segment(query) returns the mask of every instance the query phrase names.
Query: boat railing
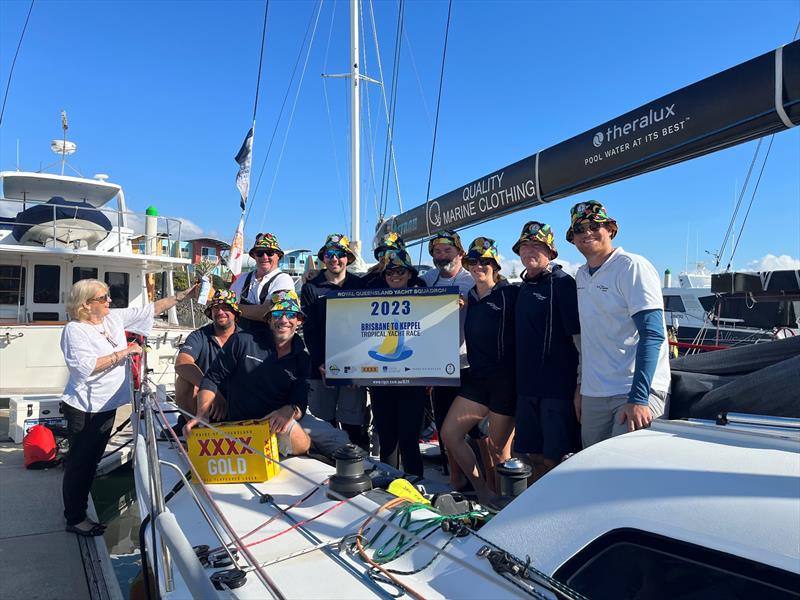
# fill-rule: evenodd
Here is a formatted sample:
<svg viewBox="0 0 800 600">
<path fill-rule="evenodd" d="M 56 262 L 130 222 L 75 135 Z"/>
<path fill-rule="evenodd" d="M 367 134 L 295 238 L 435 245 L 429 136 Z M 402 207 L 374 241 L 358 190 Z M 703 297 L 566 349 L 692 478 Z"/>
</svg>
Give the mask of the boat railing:
<svg viewBox="0 0 800 600">
<path fill-rule="evenodd" d="M 270 592 L 274 598 L 283 600 L 283 596 L 261 566 L 244 546 L 224 517 L 190 464 L 194 477 L 198 483 L 197 487 L 205 497 L 211 512 L 206 509 L 205 504 L 179 467 L 173 463 L 158 458 L 158 440 L 155 424 L 157 419 L 162 430 L 171 433 L 171 428 L 160 406 L 157 391 L 145 377 L 140 394 L 134 394 L 134 399 L 139 398 L 137 409 L 139 429 L 135 450 L 135 475 L 138 485 L 142 486 L 143 496 L 149 500 L 149 511 L 153 534 L 151 549 L 159 548 L 158 556 L 153 556 L 153 563 L 157 561 L 163 574 L 165 590 L 169 592 L 175 590 L 172 569 L 173 559 L 193 597 L 212 597 L 217 593 L 210 581 L 196 554 L 189 544 L 174 516 L 165 505 L 165 498 L 161 483 L 161 466 L 175 470 L 221 547 L 231 560 L 234 568 L 239 564 L 230 547 L 239 547 L 242 558 L 250 565 L 246 569 L 255 573 Z M 155 529 L 159 532 L 160 543 L 155 543 Z M 144 437 L 141 433 L 142 417 L 144 421 Z"/>
<path fill-rule="evenodd" d="M 174 217 L 148 215 L 144 213 L 120 210 L 112 207 L 68 206 L 53 204 L 42 201 L 17 199 L 0 197 L 0 203 L 8 203 L 18 207 L 16 220 L 9 225 L 40 226 L 41 222 L 30 222 L 19 218 L 19 213 L 33 206 L 44 206 L 52 210 L 52 240 L 59 240 L 58 230 L 70 222 L 69 230 L 78 232 L 95 230 L 79 223 L 79 211 L 104 214 L 112 224 L 110 235 L 116 236 L 116 243 L 106 249 L 110 251 L 123 252 L 132 238 L 142 237 L 142 241 L 138 248 L 132 246 L 131 250 L 135 253 L 156 255 L 156 254 L 181 256 L 180 251 L 182 240 L 182 220 Z M 154 219 L 154 234 L 139 234 L 135 231 L 145 229 L 148 219 Z M 59 212 L 63 214 L 72 212 L 72 217 L 58 217 Z M 160 253 L 164 243 L 167 244 L 167 254 Z M 125 231 L 129 227 L 134 233 Z"/>
</svg>

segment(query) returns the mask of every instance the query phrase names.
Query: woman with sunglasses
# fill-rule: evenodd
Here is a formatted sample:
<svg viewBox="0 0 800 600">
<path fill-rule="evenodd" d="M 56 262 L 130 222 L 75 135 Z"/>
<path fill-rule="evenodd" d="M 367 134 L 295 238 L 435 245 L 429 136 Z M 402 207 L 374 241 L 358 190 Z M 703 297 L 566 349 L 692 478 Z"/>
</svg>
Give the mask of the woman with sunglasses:
<svg viewBox="0 0 800 600">
<path fill-rule="evenodd" d="M 501 275 L 495 240 L 479 236 L 472 243 L 463 262 L 476 282 L 468 297 L 468 307 L 465 324 L 465 336 L 469 369 L 462 378 L 461 387 L 445 419 L 442 434 L 447 448 L 471 483 L 482 503 L 490 502 L 495 491 L 493 466 L 510 458 L 516 406 L 515 379 L 515 310 L 518 288 L 509 284 Z M 489 453 L 492 465 L 485 465 L 488 483 L 480 477 L 476 456 L 466 440 L 466 434 L 488 416 Z"/>
<path fill-rule="evenodd" d="M 141 354 L 142 348 L 136 343 L 126 344 L 125 329 L 146 335 L 153 326 L 154 316 L 164 312 L 190 296 L 197 287 L 141 307 L 131 307 L 123 309 L 110 309 L 111 298 L 106 284 L 96 279 L 86 279 L 76 282 L 71 289 L 67 302 L 67 312 L 72 320 L 66 324 L 61 339 L 61 348 L 67 365 L 69 378 L 61 398 L 64 414 L 67 420 L 70 449 L 65 465 L 62 489 L 67 531 L 86 536 L 101 536 L 105 527 L 89 519 L 86 514 L 89 493 L 96 468 L 104 452 L 114 422 L 116 409 L 130 401 L 130 373 L 125 367 L 129 354 Z"/>
<path fill-rule="evenodd" d="M 381 461 L 395 468 L 400 469 L 411 475 L 423 476 L 423 462 L 419 447 L 419 436 L 427 400 L 426 387 L 414 386 L 385 386 L 370 388 L 373 417 L 379 440 Z M 381 273 L 383 280 L 380 287 L 394 289 L 401 289 L 426 286 L 419 277 L 407 252 L 399 249 L 390 249 L 385 252 L 382 258 L 383 267 Z"/>
</svg>

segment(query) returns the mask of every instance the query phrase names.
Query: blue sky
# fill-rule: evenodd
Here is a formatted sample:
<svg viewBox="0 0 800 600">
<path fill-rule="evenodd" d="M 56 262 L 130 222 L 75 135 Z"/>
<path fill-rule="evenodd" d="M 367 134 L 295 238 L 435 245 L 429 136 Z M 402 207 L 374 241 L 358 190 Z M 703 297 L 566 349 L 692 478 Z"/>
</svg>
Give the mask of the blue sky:
<svg viewBox="0 0 800 600">
<path fill-rule="evenodd" d="M 239 218 L 234 157 L 251 122 L 263 10 L 262 2 L 36 2 L 15 70 L 0 134 L 0 169 L 15 169 L 17 141 L 22 169 L 35 170 L 54 161 L 48 141 L 61 136 L 59 111 L 68 110 L 71 139 L 79 145 L 71 164 L 87 176 L 102 172 L 124 187 L 132 210 L 156 205 L 161 214 L 188 218 L 187 230 L 230 240 Z M 790 42 L 800 17 L 800 2 L 454 2 L 431 190 L 434 197 L 624 113 L 658 97 Z M 320 78 L 320 73 L 339 73 L 348 69 L 348 3 L 325 1 L 321 7 L 303 81 L 279 166 L 278 161 L 301 69 L 291 89 L 263 175 L 251 202 L 246 237 L 267 229 L 276 233 L 284 247 L 319 247 L 328 232 L 349 230 L 348 185 L 348 120 L 345 81 Z M 659 270 L 680 271 L 697 259 L 712 262 L 705 250 L 718 251 L 756 144 L 750 143 L 515 214 L 463 232 L 467 241 L 481 234 L 496 238 L 506 259 L 523 223 L 533 218 L 553 224 L 563 261 L 581 263 L 580 254 L 562 238 L 573 202 L 599 198 L 621 225 L 617 243 L 650 258 Z M 406 210 L 425 201 L 447 3 L 415 1 L 406 3 L 403 48 L 400 60 L 395 145 L 402 198 Z M 734 262 L 734 267 L 800 265 L 800 130 L 777 134 Z M 318 2 L 272 0 L 254 147 L 253 190 L 293 71 L 308 26 L 314 23 Z M 0 80 L 4 89 L 29 2 L 6 0 L 0 4 Z M 374 138 L 375 186 L 380 190 L 385 124 L 379 87 L 371 85 L 363 109 L 368 140 Z M 373 5 L 386 82 L 391 80 L 398 3 L 382 1 Z M 369 241 L 377 217 L 367 149 L 362 157 L 362 238 Z M 378 79 L 377 60 L 367 11 L 366 73 Z M 388 212 L 399 212 L 393 182 Z"/>
</svg>

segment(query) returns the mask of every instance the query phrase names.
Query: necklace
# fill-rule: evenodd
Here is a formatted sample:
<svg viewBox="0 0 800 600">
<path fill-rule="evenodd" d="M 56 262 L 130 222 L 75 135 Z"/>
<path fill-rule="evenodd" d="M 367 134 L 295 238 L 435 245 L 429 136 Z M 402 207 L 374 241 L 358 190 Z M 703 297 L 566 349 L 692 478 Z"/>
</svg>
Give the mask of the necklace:
<svg viewBox="0 0 800 600">
<path fill-rule="evenodd" d="M 101 329 L 99 329 L 97 325 L 93 323 L 91 323 L 94 329 L 106 339 L 113 348 L 119 347 L 118 345 L 111 336 L 108 332 L 105 327 L 105 321 L 104 319 L 101 325 Z"/>
</svg>

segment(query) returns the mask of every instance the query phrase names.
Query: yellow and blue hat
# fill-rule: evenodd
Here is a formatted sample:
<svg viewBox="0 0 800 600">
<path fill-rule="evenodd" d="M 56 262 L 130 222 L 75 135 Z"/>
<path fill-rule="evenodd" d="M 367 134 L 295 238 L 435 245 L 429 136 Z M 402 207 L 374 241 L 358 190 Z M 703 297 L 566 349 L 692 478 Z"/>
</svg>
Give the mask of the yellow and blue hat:
<svg viewBox="0 0 800 600">
<path fill-rule="evenodd" d="M 536 221 L 529 221 L 523 226 L 522 231 L 518 240 L 512 247 L 512 251 L 519 255 L 519 250 L 521 245 L 526 242 L 537 242 L 547 246 L 551 253 L 551 259 L 555 259 L 558 255 L 554 242 L 554 235 L 549 224 Z"/>
<path fill-rule="evenodd" d="M 374 250 L 374 256 L 376 260 L 381 260 L 381 255 L 389 250 L 405 250 L 406 248 L 404 241 L 397 232 L 389 232 L 382 237 Z"/>
<path fill-rule="evenodd" d="M 293 311 L 305 316 L 301 309 L 300 300 L 296 292 L 292 290 L 282 290 L 272 294 L 270 297 L 270 312 L 280 310 L 289 311 Z"/>
<path fill-rule="evenodd" d="M 615 237 L 618 231 L 618 227 L 616 221 L 608 216 L 604 206 L 599 201 L 590 201 L 578 203 L 571 208 L 570 215 L 571 222 L 569 229 L 566 234 L 567 241 L 573 244 L 573 239 L 574 235 L 573 228 L 576 224 L 586 221 L 594 222 L 604 224 L 608 224 L 611 234 L 611 240 Z"/>
<path fill-rule="evenodd" d="M 446 244 L 454 246 L 462 255 L 465 253 L 459 236 L 455 231 L 449 230 L 443 230 L 436 233 L 429 241 L 428 250 L 432 256 L 435 245 L 440 244 Z"/>
<path fill-rule="evenodd" d="M 280 246 L 277 238 L 274 234 L 268 233 L 258 233 L 255 242 L 252 248 L 250 249 L 248 254 L 252 257 L 254 252 L 259 249 L 272 250 L 276 252 L 282 257 L 284 253 Z"/>
<path fill-rule="evenodd" d="M 412 277 L 417 276 L 418 272 L 414 266 L 411 258 L 407 251 L 399 249 L 391 249 L 386 251 L 381 260 L 383 267 L 383 273 L 390 269 L 397 268 L 406 268 L 412 273 Z"/>
<path fill-rule="evenodd" d="M 223 289 L 216 289 L 213 294 L 204 312 L 207 317 L 211 319 L 211 311 L 216 306 L 225 306 L 231 309 L 234 314 L 238 317 L 241 317 L 241 313 L 235 292 Z"/>
<path fill-rule="evenodd" d="M 485 258 L 491 259 L 495 262 L 497 271 L 501 269 L 496 241 L 487 237 L 476 237 L 471 243 L 465 258 L 468 261 L 477 261 L 478 259 Z"/>
<path fill-rule="evenodd" d="M 348 263 L 352 263 L 355 262 L 356 258 L 350 247 L 350 240 L 346 235 L 338 233 L 334 233 L 327 236 L 325 243 L 319 251 L 318 254 L 318 258 L 323 261 L 325 252 L 332 249 L 336 249 L 344 251 L 348 258 Z"/>
</svg>

